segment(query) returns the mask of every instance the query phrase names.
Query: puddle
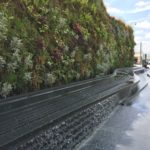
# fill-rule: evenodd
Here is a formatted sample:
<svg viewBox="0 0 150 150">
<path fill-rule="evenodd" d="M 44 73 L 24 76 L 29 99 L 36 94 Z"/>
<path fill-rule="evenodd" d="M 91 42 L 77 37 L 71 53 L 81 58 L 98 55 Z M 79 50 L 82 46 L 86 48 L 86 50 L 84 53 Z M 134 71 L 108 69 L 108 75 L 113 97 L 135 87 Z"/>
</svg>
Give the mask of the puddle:
<svg viewBox="0 0 150 150">
<path fill-rule="evenodd" d="M 132 143 L 131 141 L 130 145 L 119 145 L 119 143 L 116 147 L 116 150 L 150 150 L 150 112 L 142 115 L 139 115 L 139 117 L 137 121 L 133 123 L 132 128 L 132 130 L 128 131 L 125 132 L 126 136 L 127 136 L 131 139 Z"/>
<path fill-rule="evenodd" d="M 129 138 L 131 142 L 127 145 L 117 144 L 116 146 L 116 150 L 150 150 L 150 86 L 148 86 L 144 91 L 140 93 L 135 102 L 136 103 L 133 103 L 131 107 L 133 107 L 137 109 L 139 113 L 136 115 L 138 116 L 137 120 L 134 121 L 131 127 L 131 130 L 126 131 L 124 136 L 130 137 Z"/>
</svg>

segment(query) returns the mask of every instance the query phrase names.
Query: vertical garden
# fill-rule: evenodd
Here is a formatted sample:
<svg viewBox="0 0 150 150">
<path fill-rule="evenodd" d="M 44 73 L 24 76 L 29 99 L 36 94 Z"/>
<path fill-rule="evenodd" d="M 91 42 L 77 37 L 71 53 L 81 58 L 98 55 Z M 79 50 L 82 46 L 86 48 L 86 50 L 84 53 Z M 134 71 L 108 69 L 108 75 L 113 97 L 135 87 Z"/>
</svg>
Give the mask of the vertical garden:
<svg viewBox="0 0 150 150">
<path fill-rule="evenodd" d="M 132 28 L 121 21 L 109 16 L 106 10 L 102 0 L 2 0 L 0 3 L 0 98 L 10 95 L 18 94 L 48 87 L 64 84 L 75 81 L 92 78 L 101 73 L 108 74 L 114 69 L 120 67 L 128 67 L 133 65 L 133 56 L 134 40 Z"/>
</svg>

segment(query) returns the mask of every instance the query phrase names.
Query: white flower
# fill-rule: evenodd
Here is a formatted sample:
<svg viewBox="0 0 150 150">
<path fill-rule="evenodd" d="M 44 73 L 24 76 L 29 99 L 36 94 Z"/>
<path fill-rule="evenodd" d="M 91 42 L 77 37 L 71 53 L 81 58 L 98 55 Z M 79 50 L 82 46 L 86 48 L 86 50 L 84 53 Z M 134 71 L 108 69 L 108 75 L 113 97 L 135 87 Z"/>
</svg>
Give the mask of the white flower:
<svg viewBox="0 0 150 150">
<path fill-rule="evenodd" d="M 103 68 L 104 67 L 100 64 L 97 64 L 97 68 L 98 70 L 102 70 Z"/>
<path fill-rule="evenodd" d="M 75 61 L 75 59 L 70 59 L 70 63 L 74 63 Z"/>
<path fill-rule="evenodd" d="M 68 60 L 64 60 L 62 61 L 65 66 L 68 66 L 69 65 L 69 61 Z"/>
<path fill-rule="evenodd" d="M 73 51 L 71 54 L 71 58 L 74 58 L 76 54 L 76 51 Z"/>
<path fill-rule="evenodd" d="M 89 61 L 93 60 L 92 59 L 92 55 L 89 53 L 84 55 L 84 60 Z"/>
<path fill-rule="evenodd" d="M 7 83 L 3 83 L 2 88 L 0 94 L 2 96 L 6 98 L 7 95 L 9 95 L 13 88 L 12 85 L 6 82 Z"/>
<path fill-rule="evenodd" d="M 31 81 L 32 79 L 32 73 L 30 72 L 26 72 L 24 75 L 24 80 L 27 81 Z"/>
<path fill-rule="evenodd" d="M 104 47 L 101 43 L 99 46 L 100 51 L 101 50 L 105 49 L 104 48 Z"/>
<path fill-rule="evenodd" d="M 107 72 L 109 68 L 109 64 L 103 63 L 101 64 L 97 64 L 97 69 L 101 72 L 106 73 Z"/>
<path fill-rule="evenodd" d="M 100 50 L 98 50 L 96 54 L 98 55 L 96 56 L 100 56 L 101 54 Z"/>
<path fill-rule="evenodd" d="M 3 12 L 0 12 L 0 40 L 6 39 L 7 37 L 8 27 L 7 29 L 8 20 L 5 16 Z"/>
<path fill-rule="evenodd" d="M 69 51 L 69 47 L 67 46 L 65 46 L 64 51 L 67 52 Z"/>
<path fill-rule="evenodd" d="M 79 39 L 79 35 L 75 35 L 75 39 L 78 40 Z"/>
<path fill-rule="evenodd" d="M 73 36 L 77 35 L 76 34 L 75 32 L 71 31 L 70 30 L 70 34 Z"/>
<path fill-rule="evenodd" d="M 51 67 L 53 63 L 50 61 L 49 61 L 46 63 L 50 66 L 48 67 Z"/>
<path fill-rule="evenodd" d="M 0 69 L 3 68 L 6 63 L 6 62 L 2 56 L 0 56 Z"/>
<path fill-rule="evenodd" d="M 13 37 L 10 45 L 11 45 L 12 50 L 16 51 L 16 50 L 20 49 L 19 50 L 21 49 L 23 45 L 22 40 L 17 37 Z"/>
<path fill-rule="evenodd" d="M 60 27 L 64 27 L 66 24 L 66 19 L 61 17 L 62 18 L 59 18 Z"/>
<path fill-rule="evenodd" d="M 19 51 L 15 51 L 13 54 L 13 59 L 18 62 L 21 62 L 21 57 L 19 53 Z"/>
<path fill-rule="evenodd" d="M 69 29 L 64 29 L 63 32 L 65 34 L 69 33 Z"/>
<path fill-rule="evenodd" d="M 31 68 L 33 67 L 32 56 L 33 58 L 32 54 L 29 54 L 25 59 L 25 63 L 26 67 Z"/>
<path fill-rule="evenodd" d="M 48 73 L 47 76 L 47 80 L 49 84 L 54 84 L 56 80 L 56 79 L 55 75 L 54 75 L 50 73 Z"/>
<path fill-rule="evenodd" d="M 80 73 L 77 73 L 76 75 L 76 79 L 79 80 L 80 78 Z"/>
<path fill-rule="evenodd" d="M 13 62 L 15 63 L 8 63 L 7 65 L 8 71 L 12 72 L 16 72 L 15 71 L 18 67 L 18 66 L 17 62 Z"/>
<path fill-rule="evenodd" d="M 77 45 L 75 48 L 75 51 L 78 51 L 79 49 L 79 47 Z"/>
</svg>

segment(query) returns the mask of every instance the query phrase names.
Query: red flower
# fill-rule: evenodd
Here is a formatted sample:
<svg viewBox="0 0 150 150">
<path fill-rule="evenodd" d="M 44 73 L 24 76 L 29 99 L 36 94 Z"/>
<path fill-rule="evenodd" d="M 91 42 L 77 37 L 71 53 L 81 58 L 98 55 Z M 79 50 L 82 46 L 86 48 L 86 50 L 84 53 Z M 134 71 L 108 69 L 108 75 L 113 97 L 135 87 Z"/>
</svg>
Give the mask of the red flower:
<svg viewBox="0 0 150 150">
<path fill-rule="evenodd" d="M 43 50 L 44 46 L 44 44 L 43 37 L 42 39 L 41 37 L 37 39 L 37 49 L 42 50 Z"/>
<path fill-rule="evenodd" d="M 61 50 L 57 49 L 55 49 L 52 54 L 52 58 L 54 61 L 58 61 L 61 60 L 62 54 Z"/>
</svg>

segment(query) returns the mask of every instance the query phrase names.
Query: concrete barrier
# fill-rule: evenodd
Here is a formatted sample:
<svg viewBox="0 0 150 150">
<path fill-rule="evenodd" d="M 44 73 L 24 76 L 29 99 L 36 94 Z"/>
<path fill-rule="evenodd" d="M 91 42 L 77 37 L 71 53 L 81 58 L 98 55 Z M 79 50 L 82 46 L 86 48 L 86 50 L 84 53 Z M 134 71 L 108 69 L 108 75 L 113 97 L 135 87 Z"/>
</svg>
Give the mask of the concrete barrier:
<svg viewBox="0 0 150 150">
<path fill-rule="evenodd" d="M 19 97 L 19 99 L 10 99 L 6 102 L 0 103 L 1 110 L 0 113 L 0 147 L 4 150 L 14 150 L 12 149 L 19 150 L 29 149 L 42 150 L 46 149 L 57 150 L 69 150 L 74 148 L 85 138 L 90 134 L 91 134 L 95 127 L 99 124 L 105 119 L 106 119 L 115 107 L 115 106 L 119 104 L 121 100 L 124 100 L 128 98 L 133 95 L 136 90 L 137 85 L 139 81 L 135 80 L 134 82 L 128 82 L 132 77 L 128 74 L 124 74 L 118 75 L 114 76 L 114 75 L 108 77 L 104 79 L 94 79 L 93 83 L 92 81 L 83 85 L 79 85 L 74 87 L 59 89 L 54 92 L 47 93 L 34 96 L 34 95 L 24 98 Z"/>
</svg>

